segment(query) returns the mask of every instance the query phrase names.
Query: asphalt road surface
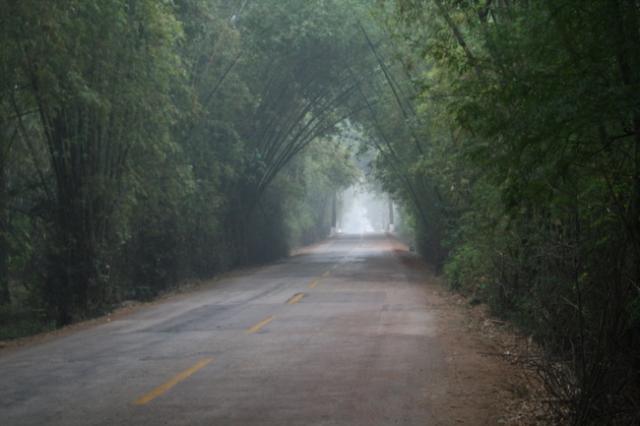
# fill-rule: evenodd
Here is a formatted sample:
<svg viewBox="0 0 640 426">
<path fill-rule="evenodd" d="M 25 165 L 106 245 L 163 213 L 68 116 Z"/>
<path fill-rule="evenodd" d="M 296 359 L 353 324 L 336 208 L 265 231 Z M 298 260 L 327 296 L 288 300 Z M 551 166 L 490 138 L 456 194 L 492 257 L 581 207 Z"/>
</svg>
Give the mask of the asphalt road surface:
<svg viewBox="0 0 640 426">
<path fill-rule="evenodd" d="M 430 396 L 440 388 L 444 358 L 433 330 L 434 324 L 421 274 L 407 265 L 395 239 L 379 236 L 341 236 L 276 264 L 236 274 L 205 289 L 145 307 L 124 318 L 38 344 L 0 354 L 0 425 L 431 425 Z"/>
</svg>

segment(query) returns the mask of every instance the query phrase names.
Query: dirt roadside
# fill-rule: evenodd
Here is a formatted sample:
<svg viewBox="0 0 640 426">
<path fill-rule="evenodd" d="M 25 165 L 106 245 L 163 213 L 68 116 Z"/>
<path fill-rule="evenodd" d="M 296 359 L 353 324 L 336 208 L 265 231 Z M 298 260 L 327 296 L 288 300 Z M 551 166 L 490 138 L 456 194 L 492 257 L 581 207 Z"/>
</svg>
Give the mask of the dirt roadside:
<svg viewBox="0 0 640 426">
<path fill-rule="evenodd" d="M 520 360 L 535 352 L 537 348 L 524 336 L 508 323 L 500 321 L 491 316 L 486 305 L 472 306 L 467 298 L 449 291 L 442 279 L 438 278 L 427 265 L 414 255 L 407 252 L 406 247 L 400 243 L 395 248 L 396 254 L 404 264 L 420 272 L 424 279 L 431 310 L 434 314 L 437 325 L 437 338 L 446 356 L 447 380 L 438 392 L 432 394 L 431 401 L 437 426 L 461 425 L 478 426 L 506 425 L 513 426 L 546 426 L 551 424 L 546 413 L 544 388 L 534 371 L 525 367 Z"/>
</svg>

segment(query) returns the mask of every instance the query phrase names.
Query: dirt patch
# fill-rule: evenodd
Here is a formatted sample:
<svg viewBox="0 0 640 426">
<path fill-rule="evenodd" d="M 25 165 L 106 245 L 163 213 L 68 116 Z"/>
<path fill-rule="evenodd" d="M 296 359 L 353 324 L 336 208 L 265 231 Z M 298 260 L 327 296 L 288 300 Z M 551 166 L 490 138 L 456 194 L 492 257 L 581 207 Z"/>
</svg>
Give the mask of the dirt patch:
<svg viewBox="0 0 640 426">
<path fill-rule="evenodd" d="M 442 397 L 441 404 L 435 404 L 442 419 L 451 418 L 438 424 L 491 425 L 501 424 L 515 426 L 540 426 L 550 424 L 547 418 L 543 401 L 545 397 L 543 386 L 533 371 L 520 362 L 536 349 L 527 338 L 521 335 L 508 324 L 492 319 L 486 307 L 481 305 L 471 306 L 467 298 L 447 292 L 433 276 L 429 281 L 429 290 L 435 303 L 442 304 L 448 308 L 438 310 L 437 317 L 440 332 L 439 339 L 445 352 L 449 378 L 447 391 Z"/>
<path fill-rule="evenodd" d="M 290 250 L 289 257 L 295 257 L 299 256 L 308 255 L 312 253 L 325 246 L 328 246 L 333 243 L 333 239 L 326 239 L 328 240 L 323 240 L 313 244 L 304 246 L 295 247 Z"/>
<path fill-rule="evenodd" d="M 521 426 L 550 426 L 544 402 L 547 398 L 540 380 L 532 369 L 528 368 L 524 360 L 537 353 L 537 347 L 510 324 L 492 317 L 486 305 L 472 305 L 469 299 L 448 290 L 442 280 L 434 275 L 422 260 L 401 247 L 394 247 L 394 251 L 403 264 L 425 277 L 426 290 L 437 325 L 436 337 L 445 355 L 446 367 L 446 379 L 439 390 L 431 396 L 435 425 L 441 426 L 450 425 L 490 426 L 498 425 Z"/>
</svg>

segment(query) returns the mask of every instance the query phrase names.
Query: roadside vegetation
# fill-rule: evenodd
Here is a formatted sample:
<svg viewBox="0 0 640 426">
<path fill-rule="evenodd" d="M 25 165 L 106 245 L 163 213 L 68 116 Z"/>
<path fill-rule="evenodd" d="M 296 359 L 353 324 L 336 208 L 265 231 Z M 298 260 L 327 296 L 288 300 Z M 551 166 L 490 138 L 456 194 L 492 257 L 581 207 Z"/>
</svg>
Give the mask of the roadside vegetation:
<svg viewBox="0 0 640 426">
<path fill-rule="evenodd" d="M 539 371 L 551 395 L 550 401 L 557 423 L 579 425 L 640 424 L 640 96 L 640 2 L 633 0 L 582 1 L 578 0 L 507 1 L 399 0 L 381 2 L 381 15 L 393 46 L 388 57 L 392 75 L 403 76 L 396 89 L 412 101 L 401 103 L 385 102 L 379 129 L 371 133 L 389 141 L 386 155 L 379 156 L 378 175 L 412 215 L 419 250 L 445 274 L 450 286 L 489 304 L 497 314 L 514 321 L 540 344 L 547 356 L 526 361 Z"/>
<path fill-rule="evenodd" d="M 293 1 L 259 2 L 180 0 L 68 0 L 64 1 L 2 0 L 0 4 L 0 265 L 0 339 L 17 337 L 99 315 L 128 299 L 148 299 L 190 277 L 205 278 L 236 266 L 267 261 L 286 255 L 290 246 L 325 238 L 331 227 L 333 198 L 359 176 L 350 148 L 335 139 L 337 127 L 351 112 L 343 62 L 357 57 L 358 47 L 341 28 L 346 6 L 330 1 L 324 6 Z"/>
</svg>

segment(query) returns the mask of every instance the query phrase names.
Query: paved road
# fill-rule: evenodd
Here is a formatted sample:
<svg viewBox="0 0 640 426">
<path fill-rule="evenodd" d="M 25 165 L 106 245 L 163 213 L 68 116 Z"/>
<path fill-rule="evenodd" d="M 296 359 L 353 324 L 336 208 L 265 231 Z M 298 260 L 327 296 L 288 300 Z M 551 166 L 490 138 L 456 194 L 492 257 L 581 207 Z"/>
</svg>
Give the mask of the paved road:
<svg viewBox="0 0 640 426">
<path fill-rule="evenodd" d="M 0 423 L 4 425 L 430 425 L 430 395 L 439 389 L 444 362 L 435 333 L 421 274 L 406 265 L 407 253 L 397 252 L 398 243 L 384 236 L 346 236 L 329 241 L 286 261 L 224 279 L 210 288 L 145 308 L 122 319 L 27 348 L 0 355 Z"/>
</svg>

